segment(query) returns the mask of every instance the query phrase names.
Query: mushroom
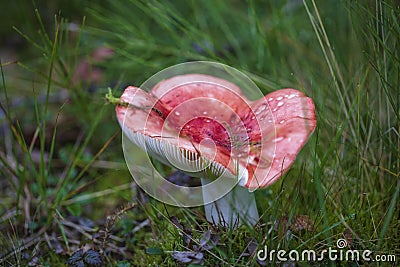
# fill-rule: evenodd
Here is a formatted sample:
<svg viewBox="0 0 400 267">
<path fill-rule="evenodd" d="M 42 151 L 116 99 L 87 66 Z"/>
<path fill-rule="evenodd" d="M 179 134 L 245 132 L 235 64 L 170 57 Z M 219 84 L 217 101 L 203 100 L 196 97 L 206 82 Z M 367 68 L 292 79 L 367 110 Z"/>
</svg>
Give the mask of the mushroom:
<svg viewBox="0 0 400 267">
<path fill-rule="evenodd" d="M 128 139 L 150 155 L 160 161 L 195 177 L 201 178 L 202 187 L 200 188 L 205 209 L 206 219 L 213 224 L 229 227 L 237 227 L 243 224 L 254 225 L 259 219 L 253 190 L 267 187 L 280 178 L 294 162 L 297 154 L 315 129 L 316 123 L 313 101 L 298 90 L 286 89 L 275 91 L 255 101 L 250 101 L 236 84 L 214 76 L 202 74 L 185 74 L 173 76 L 163 80 L 146 91 L 133 86 L 126 87 L 116 107 L 117 118 L 124 133 Z M 168 181 L 157 182 L 154 175 L 156 170 L 149 171 L 139 163 L 130 163 L 131 167 L 141 172 L 132 175 L 143 182 L 147 182 L 148 193 L 160 196 L 168 195 L 173 201 L 168 203 L 180 206 L 190 206 L 191 198 L 195 198 L 194 194 L 186 193 L 193 188 L 179 189 L 184 197 L 175 195 L 163 187 Z M 132 156 L 137 152 L 127 152 Z M 137 178 L 145 174 L 146 178 Z"/>
</svg>

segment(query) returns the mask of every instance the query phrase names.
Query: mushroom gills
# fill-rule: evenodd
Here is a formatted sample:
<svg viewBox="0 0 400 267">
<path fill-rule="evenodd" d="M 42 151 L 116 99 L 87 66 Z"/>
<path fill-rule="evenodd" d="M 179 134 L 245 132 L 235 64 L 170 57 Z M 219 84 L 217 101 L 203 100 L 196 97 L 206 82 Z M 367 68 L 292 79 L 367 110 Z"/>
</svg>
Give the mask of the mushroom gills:
<svg viewBox="0 0 400 267">
<path fill-rule="evenodd" d="M 133 132 L 131 129 L 127 128 L 125 132 L 127 135 L 128 139 L 145 151 L 154 158 L 167 165 L 172 166 L 193 177 L 200 177 L 209 176 L 211 171 L 213 177 L 218 177 L 225 171 L 225 167 L 221 164 L 217 162 L 210 162 L 207 158 L 199 157 L 197 152 L 192 151 L 180 148 L 161 139 L 157 138 L 153 138 L 137 132 Z M 232 178 L 236 177 L 231 174 Z"/>
</svg>

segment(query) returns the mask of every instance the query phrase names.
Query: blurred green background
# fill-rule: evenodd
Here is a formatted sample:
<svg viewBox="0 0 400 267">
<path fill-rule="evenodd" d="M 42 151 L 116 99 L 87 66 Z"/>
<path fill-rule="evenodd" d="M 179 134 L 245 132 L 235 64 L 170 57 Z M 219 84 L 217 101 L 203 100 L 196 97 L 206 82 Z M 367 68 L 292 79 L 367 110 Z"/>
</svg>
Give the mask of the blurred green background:
<svg viewBox="0 0 400 267">
<path fill-rule="evenodd" d="M 185 242 L 185 236 L 199 241 L 210 228 L 221 240 L 216 247 L 204 252 L 203 263 L 208 266 L 242 266 L 263 265 L 247 247 L 254 241 L 258 248 L 311 249 L 334 247 L 338 238 L 345 238 L 354 249 L 369 249 L 377 253 L 395 254 L 399 258 L 400 124 L 399 1 L 300 1 L 296 0 L 276 1 L 34 1 L 0 2 L 0 55 L 2 66 L 0 125 L 0 252 L 0 264 L 25 264 L 36 261 L 43 265 L 63 264 L 85 244 L 101 255 L 104 264 L 126 266 L 150 265 L 171 266 L 184 263 L 171 257 L 171 251 L 195 251 L 194 247 Z M 233 231 L 212 228 L 202 217 L 202 208 L 176 209 L 147 198 L 134 185 L 124 162 L 121 146 L 121 135 L 113 107 L 103 98 L 110 87 L 117 97 L 127 85 L 139 85 L 155 73 L 169 66 L 191 60 L 210 60 L 227 64 L 244 72 L 266 93 L 286 87 L 299 89 L 314 99 L 317 111 L 317 129 L 290 170 L 280 181 L 268 188 L 255 192 L 262 220 L 256 228 Z M 112 221 L 113 229 L 112 247 L 102 244 L 97 233 L 104 233 Z M 135 210 L 118 213 L 127 202 L 136 203 Z M 342 264 L 352 266 L 354 262 L 326 262 L 326 265 Z M 92 223 L 83 223 L 82 217 Z"/>
</svg>

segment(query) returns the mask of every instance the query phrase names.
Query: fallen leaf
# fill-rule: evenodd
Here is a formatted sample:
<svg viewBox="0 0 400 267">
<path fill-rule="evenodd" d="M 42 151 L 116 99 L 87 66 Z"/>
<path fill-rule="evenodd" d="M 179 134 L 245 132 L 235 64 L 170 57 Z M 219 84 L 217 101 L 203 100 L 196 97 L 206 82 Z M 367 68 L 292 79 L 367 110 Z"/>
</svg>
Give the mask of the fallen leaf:
<svg viewBox="0 0 400 267">
<path fill-rule="evenodd" d="M 186 263 L 201 264 L 203 263 L 203 253 L 199 252 L 181 251 L 177 251 L 172 253 L 172 257 L 176 260 L 182 263 Z"/>
</svg>

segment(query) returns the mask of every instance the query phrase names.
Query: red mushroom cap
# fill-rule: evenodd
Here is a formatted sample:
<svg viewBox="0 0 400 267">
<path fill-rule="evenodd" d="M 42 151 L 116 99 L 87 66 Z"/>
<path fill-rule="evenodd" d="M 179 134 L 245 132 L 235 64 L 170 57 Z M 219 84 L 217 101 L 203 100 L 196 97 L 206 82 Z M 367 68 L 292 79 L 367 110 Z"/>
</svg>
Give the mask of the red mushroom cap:
<svg viewBox="0 0 400 267">
<path fill-rule="evenodd" d="M 315 129 L 316 121 L 313 101 L 301 92 L 293 89 L 284 89 L 273 92 L 256 101 L 250 101 L 242 93 L 239 87 L 223 79 L 201 74 L 188 74 L 174 77 L 160 82 L 148 93 L 136 87 L 127 87 L 121 97 L 121 101 L 129 103 L 129 106 L 120 105 L 116 107 L 117 117 L 124 132 L 129 139 L 163 162 L 171 163 L 183 170 L 203 174 L 204 162 L 217 176 L 227 169 L 233 178 L 239 179 L 239 184 L 252 190 L 268 186 L 281 177 L 294 161 L 297 154 Z"/>
</svg>

